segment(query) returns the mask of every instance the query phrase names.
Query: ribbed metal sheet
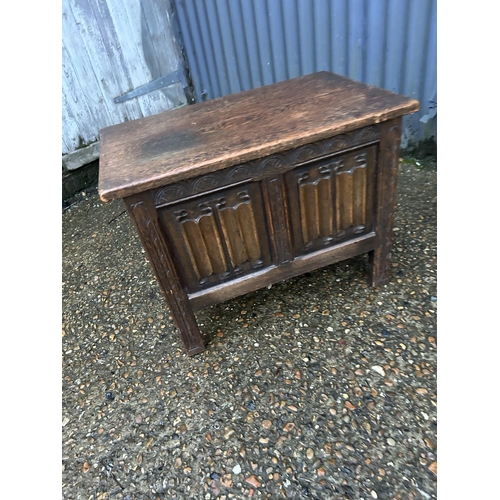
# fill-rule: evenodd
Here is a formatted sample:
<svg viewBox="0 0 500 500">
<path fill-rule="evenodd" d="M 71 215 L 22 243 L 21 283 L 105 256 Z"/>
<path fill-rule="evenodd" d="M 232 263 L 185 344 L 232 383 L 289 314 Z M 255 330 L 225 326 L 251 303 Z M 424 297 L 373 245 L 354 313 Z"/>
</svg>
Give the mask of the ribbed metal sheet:
<svg viewBox="0 0 500 500">
<path fill-rule="evenodd" d="M 419 140 L 436 135 L 436 117 L 424 124 L 419 120 L 436 106 L 437 67 L 436 54 L 436 0 L 173 0 L 198 101 L 205 100 L 323 70 L 327 70 L 418 99 L 422 110 L 405 119 L 404 147 L 408 139 Z"/>
</svg>

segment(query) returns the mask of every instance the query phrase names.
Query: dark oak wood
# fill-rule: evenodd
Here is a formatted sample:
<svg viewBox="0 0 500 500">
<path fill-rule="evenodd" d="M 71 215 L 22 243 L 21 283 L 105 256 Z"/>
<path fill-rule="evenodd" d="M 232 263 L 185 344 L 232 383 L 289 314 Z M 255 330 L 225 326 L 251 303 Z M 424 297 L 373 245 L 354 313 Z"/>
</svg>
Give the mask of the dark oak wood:
<svg viewBox="0 0 500 500">
<path fill-rule="evenodd" d="M 321 72 L 234 94 L 106 128 L 101 131 L 99 189 L 103 202 L 119 198 L 188 178 L 194 177 L 223 168 L 327 138 L 371 124 L 378 123 L 418 110 L 418 101 L 327 72 Z"/>
<path fill-rule="evenodd" d="M 299 256 L 292 261 L 278 266 L 273 266 L 264 270 L 209 289 L 189 294 L 190 303 L 195 311 L 230 299 L 305 273 L 358 255 L 370 252 L 375 246 L 375 233 L 369 233 L 350 241 L 341 243 L 334 247 L 321 250 L 313 254 Z"/>
<path fill-rule="evenodd" d="M 205 348 L 201 335 L 186 292 L 176 272 L 176 267 L 172 261 L 169 251 L 165 243 L 166 238 L 158 221 L 156 210 L 150 199 L 150 194 L 146 193 L 130 196 L 125 199 L 125 203 L 136 228 L 161 289 L 177 326 L 182 333 L 181 338 L 184 344 L 187 354 L 192 355 L 202 352 Z"/>
<path fill-rule="evenodd" d="M 381 123 L 380 160 L 380 167 L 377 178 L 377 191 L 375 213 L 375 227 L 377 238 L 375 249 L 369 253 L 370 265 L 369 278 L 372 285 L 377 287 L 387 283 L 390 277 L 391 263 L 391 253 L 393 237 L 394 214 L 396 203 L 396 194 L 401 124 L 401 118 Z"/>
<path fill-rule="evenodd" d="M 326 265 L 364 253 L 369 253 L 369 280 L 376 287 L 388 282 L 390 276 L 392 236 L 402 115 L 418 110 L 417 101 L 325 72 L 310 75 L 107 128 L 101 132 L 99 194 L 104 201 L 123 197 L 189 355 L 204 351 L 204 344 L 196 322 L 194 311 Z"/>
</svg>

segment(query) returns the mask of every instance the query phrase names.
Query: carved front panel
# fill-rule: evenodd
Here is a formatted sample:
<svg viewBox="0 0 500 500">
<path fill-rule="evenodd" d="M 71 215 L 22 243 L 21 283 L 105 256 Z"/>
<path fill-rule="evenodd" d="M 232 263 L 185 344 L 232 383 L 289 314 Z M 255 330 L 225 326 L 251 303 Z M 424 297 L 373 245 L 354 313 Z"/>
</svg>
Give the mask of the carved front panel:
<svg viewBox="0 0 500 500">
<path fill-rule="evenodd" d="M 190 293 L 221 282 L 236 278 L 263 268 L 271 264 L 266 224 L 262 209 L 263 203 L 258 184 L 249 183 L 169 206 L 158 210 L 159 215 L 164 224 L 175 255 L 180 263 L 180 272 Z"/>
<path fill-rule="evenodd" d="M 295 251 L 296 255 L 326 247 L 372 230 L 372 222 L 375 182 L 376 146 L 370 146 L 302 166 L 286 174 L 290 206 L 295 208 L 292 212 L 292 228 Z"/>
</svg>

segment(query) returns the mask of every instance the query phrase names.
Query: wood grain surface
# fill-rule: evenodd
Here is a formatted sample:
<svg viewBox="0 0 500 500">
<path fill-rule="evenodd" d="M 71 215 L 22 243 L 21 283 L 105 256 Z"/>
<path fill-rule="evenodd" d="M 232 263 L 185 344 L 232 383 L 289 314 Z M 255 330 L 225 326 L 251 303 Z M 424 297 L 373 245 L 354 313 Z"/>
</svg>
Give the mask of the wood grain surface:
<svg viewBox="0 0 500 500">
<path fill-rule="evenodd" d="M 419 101 L 324 71 L 165 112 L 160 114 L 111 126 L 101 130 L 101 149 L 99 173 L 99 195 L 104 202 L 142 192 L 184 179 L 195 177 L 227 167 L 323 139 L 368 125 L 381 122 L 417 111 L 419 107 Z"/>
</svg>

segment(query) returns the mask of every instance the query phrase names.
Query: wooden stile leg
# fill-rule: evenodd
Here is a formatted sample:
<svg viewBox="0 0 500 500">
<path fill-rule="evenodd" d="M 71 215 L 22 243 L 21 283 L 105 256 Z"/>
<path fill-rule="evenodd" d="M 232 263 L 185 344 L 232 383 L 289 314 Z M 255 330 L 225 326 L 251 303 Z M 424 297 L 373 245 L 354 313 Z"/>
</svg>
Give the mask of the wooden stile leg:
<svg viewBox="0 0 500 500">
<path fill-rule="evenodd" d="M 142 243 L 175 322 L 180 332 L 180 337 L 189 356 L 205 351 L 205 347 L 189 299 L 176 271 L 169 252 L 162 229 L 158 222 L 157 213 L 148 192 L 131 196 L 124 199 L 130 215 L 135 225 Z"/>
<path fill-rule="evenodd" d="M 391 252 L 393 240 L 394 213 L 396 205 L 396 193 L 398 169 L 401 126 L 401 119 L 397 119 L 381 124 L 380 153 L 377 177 L 377 189 L 375 213 L 376 248 L 369 253 L 369 279 L 372 286 L 377 287 L 385 284 L 390 280 L 391 264 Z"/>
</svg>

